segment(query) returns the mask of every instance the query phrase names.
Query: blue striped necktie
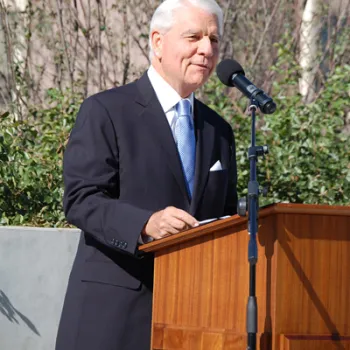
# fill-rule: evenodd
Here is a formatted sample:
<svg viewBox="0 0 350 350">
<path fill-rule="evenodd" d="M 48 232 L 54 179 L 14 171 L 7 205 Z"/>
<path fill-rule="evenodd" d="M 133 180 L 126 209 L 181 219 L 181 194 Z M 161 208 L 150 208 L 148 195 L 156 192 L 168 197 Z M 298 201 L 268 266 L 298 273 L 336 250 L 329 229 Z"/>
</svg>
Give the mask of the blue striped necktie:
<svg viewBox="0 0 350 350">
<path fill-rule="evenodd" d="M 192 198 L 194 182 L 195 168 L 195 158 L 196 152 L 195 137 L 192 117 L 191 116 L 191 102 L 187 99 L 183 99 L 176 105 L 177 113 L 177 119 L 175 127 L 175 137 L 178 150 L 181 160 L 182 166 L 186 181 L 187 188 L 190 198 Z"/>
</svg>

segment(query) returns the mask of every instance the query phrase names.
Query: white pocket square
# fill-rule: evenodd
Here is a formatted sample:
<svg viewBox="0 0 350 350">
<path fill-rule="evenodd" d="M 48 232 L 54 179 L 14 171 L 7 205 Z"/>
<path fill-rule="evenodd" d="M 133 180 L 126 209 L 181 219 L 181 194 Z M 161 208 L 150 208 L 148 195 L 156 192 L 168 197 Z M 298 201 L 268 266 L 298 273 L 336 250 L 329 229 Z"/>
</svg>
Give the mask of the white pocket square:
<svg viewBox="0 0 350 350">
<path fill-rule="evenodd" d="M 222 166 L 220 161 L 218 160 L 210 169 L 210 171 L 217 171 L 222 170 Z"/>
</svg>

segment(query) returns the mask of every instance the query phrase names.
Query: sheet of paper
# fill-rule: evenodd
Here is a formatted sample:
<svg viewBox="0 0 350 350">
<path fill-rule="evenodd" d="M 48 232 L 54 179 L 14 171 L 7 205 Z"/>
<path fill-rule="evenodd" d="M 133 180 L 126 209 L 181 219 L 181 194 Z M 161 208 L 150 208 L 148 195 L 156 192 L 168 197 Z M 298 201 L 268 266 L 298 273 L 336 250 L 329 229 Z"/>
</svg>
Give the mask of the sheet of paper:
<svg viewBox="0 0 350 350">
<path fill-rule="evenodd" d="M 217 218 L 212 218 L 200 221 L 199 222 L 200 225 L 203 225 L 214 221 L 219 220 L 225 219 L 231 217 L 230 215 L 226 215 L 228 216 L 224 216 Z"/>
</svg>

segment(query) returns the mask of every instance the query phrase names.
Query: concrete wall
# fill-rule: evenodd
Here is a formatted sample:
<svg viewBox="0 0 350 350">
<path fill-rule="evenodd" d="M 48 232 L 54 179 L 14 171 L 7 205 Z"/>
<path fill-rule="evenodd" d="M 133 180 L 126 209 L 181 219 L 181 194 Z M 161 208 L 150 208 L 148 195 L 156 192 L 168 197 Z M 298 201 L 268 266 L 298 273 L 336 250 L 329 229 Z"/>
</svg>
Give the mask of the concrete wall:
<svg viewBox="0 0 350 350">
<path fill-rule="evenodd" d="M 77 247 L 80 231 L 76 229 L 57 229 L 14 227 L 0 227 L 0 350 L 53 350 L 59 319 L 68 278 Z"/>
</svg>

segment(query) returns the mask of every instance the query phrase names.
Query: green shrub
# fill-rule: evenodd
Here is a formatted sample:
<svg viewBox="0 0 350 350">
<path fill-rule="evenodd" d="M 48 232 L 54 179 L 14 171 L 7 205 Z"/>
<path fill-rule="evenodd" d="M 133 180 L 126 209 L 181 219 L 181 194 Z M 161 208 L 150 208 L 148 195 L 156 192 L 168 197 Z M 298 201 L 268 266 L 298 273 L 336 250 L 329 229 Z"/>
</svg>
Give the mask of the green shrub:
<svg viewBox="0 0 350 350">
<path fill-rule="evenodd" d="M 350 147 L 349 136 L 342 132 L 344 125 L 344 113 L 349 110 L 350 72 L 350 66 L 346 65 L 336 69 L 334 74 L 328 79 L 320 96 L 312 104 L 304 104 L 299 94 L 288 95 L 284 93 L 297 84 L 296 66 L 289 72 L 287 78 L 274 86 L 273 96 L 278 108 L 274 115 L 258 116 L 257 145 L 269 145 L 269 154 L 263 159 L 259 159 L 258 166 L 258 180 L 261 186 L 269 186 L 269 193 L 266 199 L 262 198 L 261 204 L 284 201 L 296 203 L 341 204 L 350 204 Z M 230 122 L 235 132 L 238 169 L 238 192 L 241 196 L 247 194 L 247 186 L 249 179 L 249 163 L 247 157 L 247 152 L 250 142 L 251 118 L 247 114 L 239 113 L 239 109 L 245 109 L 247 102 L 245 97 L 238 101 L 239 108 L 227 96 L 217 78 L 213 77 L 206 88 L 209 105 Z M 283 71 L 280 76 L 287 73 Z M 277 65 L 274 69 L 279 70 Z"/>
<path fill-rule="evenodd" d="M 0 223 L 4 225 L 15 225 L 62 226 L 66 225 L 62 209 L 62 196 L 63 192 L 62 173 L 62 156 L 66 141 L 77 113 L 81 100 L 80 96 L 73 96 L 67 91 L 66 97 L 54 88 L 47 91 L 48 108 L 40 109 L 32 106 L 28 119 L 24 121 L 16 121 L 16 117 L 8 113 L 2 114 L 0 121 Z"/>
<path fill-rule="evenodd" d="M 298 75 L 298 67 L 288 58 L 286 67 L 285 52 L 273 68 L 278 72 L 279 82 L 273 86 L 273 95 L 278 107 L 277 111 L 272 115 L 258 118 L 257 145 L 269 145 L 270 153 L 258 162 L 258 180 L 261 185 L 269 185 L 270 191 L 267 198 L 261 200 L 261 204 L 280 201 L 300 203 L 338 204 L 350 204 L 350 150 L 349 137 L 342 132 L 344 124 L 344 114 L 349 108 L 350 66 L 346 65 L 336 69 L 333 75 L 329 77 L 322 92 L 313 104 L 304 104 L 298 93 L 289 93 L 296 90 Z M 6 113 L 0 117 L 0 225 L 67 226 L 62 209 L 63 184 L 62 179 L 62 157 L 66 141 L 75 119 L 82 97 L 72 96 L 68 90 L 65 95 L 52 88 L 47 95 L 48 108 L 31 108 L 28 119 L 23 122 L 16 121 L 13 115 Z M 249 176 L 249 165 L 246 152 L 250 142 L 250 117 L 240 111 L 248 105 L 245 97 L 233 102 L 227 95 L 225 89 L 215 76 L 204 89 L 208 104 L 232 124 L 236 137 L 238 172 L 238 196 L 246 195 Z"/>
</svg>

